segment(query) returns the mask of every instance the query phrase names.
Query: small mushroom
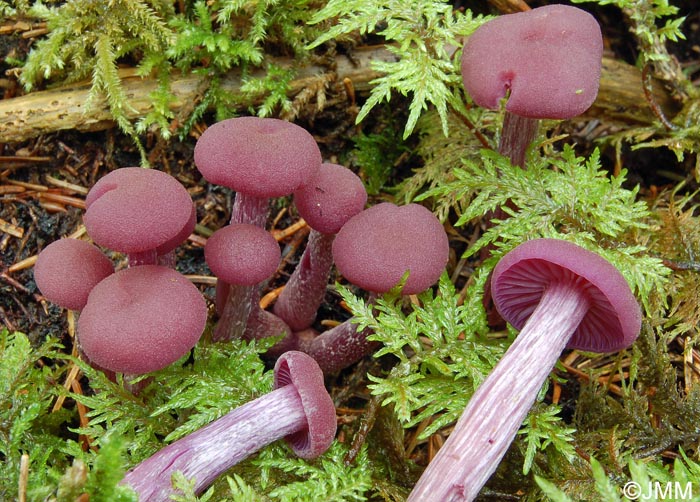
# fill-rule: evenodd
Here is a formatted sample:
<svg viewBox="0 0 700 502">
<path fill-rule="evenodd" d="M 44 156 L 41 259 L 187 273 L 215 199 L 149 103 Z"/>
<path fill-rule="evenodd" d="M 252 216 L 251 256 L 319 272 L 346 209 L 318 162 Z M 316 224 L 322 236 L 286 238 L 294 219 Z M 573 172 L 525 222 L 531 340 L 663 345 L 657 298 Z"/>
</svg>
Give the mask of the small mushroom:
<svg viewBox="0 0 700 502">
<path fill-rule="evenodd" d="M 101 281 L 113 273 L 114 269 L 112 262 L 96 246 L 81 240 L 68 238 L 64 238 L 53 242 L 41 251 L 34 266 L 34 279 L 39 289 L 48 300 L 62 307 L 76 311 L 82 310 L 87 302 L 90 291 Z"/>
<path fill-rule="evenodd" d="M 198 341 L 204 329 L 207 317 L 206 304 L 198 289 L 184 276 L 171 268 L 157 265 L 143 265 L 118 271 L 100 282 L 91 291 L 78 323 L 78 340 L 81 349 L 90 361 L 103 369 L 131 375 L 138 375 L 158 370 L 172 363 L 186 354 Z"/>
<path fill-rule="evenodd" d="M 363 210 L 367 199 L 367 194 L 363 184 L 359 177 L 349 169 L 336 164 L 324 163 L 313 180 L 294 193 L 294 202 L 300 215 L 312 229 L 305 249 L 299 262 L 276 301 L 273 312 L 283 320 L 294 332 L 308 328 L 314 322 L 317 311 L 324 298 L 333 261 L 331 248 L 336 234 L 350 218 Z"/>
<path fill-rule="evenodd" d="M 503 257 L 494 269 L 491 284 L 494 301 L 501 315 L 517 329 L 522 331 L 493 370 L 475 392 L 448 439 L 428 466 L 409 496 L 408 501 L 471 501 L 476 497 L 504 455 L 561 353 L 566 347 L 598 352 L 614 352 L 628 347 L 636 339 L 641 327 L 641 310 L 626 281 L 617 269 L 602 257 L 567 241 L 552 239 L 535 239 L 521 244 Z"/>
<path fill-rule="evenodd" d="M 230 333 L 240 333 L 243 338 L 249 339 L 261 336 L 288 335 L 291 330 L 282 323 L 273 326 L 267 326 L 268 317 L 259 306 L 259 284 L 272 276 L 278 268 L 281 256 L 279 245 L 269 232 L 260 227 L 250 224 L 239 223 L 229 225 L 218 230 L 208 238 L 205 248 L 205 259 L 211 270 L 217 277 L 217 287 L 219 294 L 215 302 L 220 318 L 213 335 L 214 341 L 229 339 Z M 225 308 L 228 303 L 236 308 Z"/>
<path fill-rule="evenodd" d="M 116 169 L 100 179 L 87 194 L 84 221 L 88 234 L 99 245 L 128 254 L 130 265 L 157 264 L 159 258 L 171 252 L 191 234 L 196 222 L 195 207 L 186 188 L 173 177 L 161 171 L 134 167 Z"/>
<path fill-rule="evenodd" d="M 122 482 L 138 492 L 140 502 L 166 502 L 174 492 L 170 478 L 174 472 L 181 471 L 187 479 L 194 479 L 194 492 L 199 494 L 220 475 L 236 464 L 272 442 L 285 438 L 298 456 L 307 459 L 316 458 L 327 450 L 334 438 L 336 430 L 336 418 L 334 404 L 325 388 L 323 375 L 318 366 L 312 358 L 300 352 L 290 351 L 282 355 L 277 361 L 275 367 L 275 390 L 250 402 L 245 404 L 195 432 L 170 444 L 142 462 L 126 474 Z"/>
<path fill-rule="evenodd" d="M 526 149 L 536 136 L 539 119 L 566 119 L 579 115 L 591 106 L 597 95 L 602 64 L 603 41 L 599 25 L 593 16 L 579 8 L 562 5 L 549 5 L 527 11 L 504 15 L 482 24 L 469 38 L 464 47 L 461 64 L 464 87 L 477 105 L 490 109 L 497 109 L 501 99 L 507 97 L 506 112 L 498 152 L 510 158 L 513 165 L 524 166 Z"/>
<path fill-rule="evenodd" d="M 449 245 L 447 236 L 442 225 L 432 212 L 417 204 L 399 206 L 389 203 L 381 203 L 359 213 L 348 221 L 337 234 L 332 247 L 334 259 L 338 269 L 347 280 L 371 293 L 370 302 L 374 301 L 377 294 L 386 293 L 398 285 L 407 272 L 410 272 L 402 290 L 402 294 L 415 294 L 423 291 L 436 282 L 447 264 L 449 253 Z M 299 339 L 299 349 L 315 358 L 325 373 L 335 372 L 357 361 L 370 352 L 375 345 L 366 339 L 371 330 L 357 331 L 357 326 L 349 320 L 313 338 L 306 336 Z"/>
</svg>

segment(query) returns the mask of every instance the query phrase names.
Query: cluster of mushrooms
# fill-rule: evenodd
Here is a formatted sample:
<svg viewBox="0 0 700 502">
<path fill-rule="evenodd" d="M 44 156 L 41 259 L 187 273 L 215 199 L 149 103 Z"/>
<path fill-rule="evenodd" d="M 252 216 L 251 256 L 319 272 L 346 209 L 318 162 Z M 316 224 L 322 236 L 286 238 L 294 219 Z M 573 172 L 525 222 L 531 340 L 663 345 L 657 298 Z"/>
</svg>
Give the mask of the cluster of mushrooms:
<svg viewBox="0 0 700 502">
<path fill-rule="evenodd" d="M 312 326 L 323 301 L 333 265 L 350 282 L 370 292 L 370 301 L 395 287 L 409 273 L 401 292 L 412 295 L 433 286 L 448 262 L 449 244 L 443 226 L 427 208 L 413 203 L 401 207 L 385 202 L 366 209 L 367 195 L 358 176 L 342 166 L 323 162 L 314 138 L 299 126 L 276 119 L 241 117 L 218 122 L 205 131 L 195 146 L 195 164 L 206 180 L 237 192 L 229 225 L 214 232 L 205 245 L 205 259 L 217 279 L 215 341 L 281 337 L 267 355 L 275 359 L 275 390 L 234 410 L 196 432 L 170 444 L 128 472 L 123 481 L 138 492 L 141 502 L 169 500 L 172 474 L 178 470 L 194 480 L 199 494 L 222 472 L 269 443 L 285 437 L 297 455 L 310 459 L 321 455 L 332 443 L 336 430 L 335 407 L 324 386 L 324 375 L 347 367 L 373 350 L 366 333 L 348 321 L 319 334 Z M 78 343 L 85 360 L 106 371 L 134 375 L 155 371 L 179 359 L 197 343 L 207 321 L 207 307 L 199 291 L 175 269 L 173 250 L 191 234 L 197 214 L 185 187 L 164 172 L 123 167 L 98 180 L 86 198 L 85 226 L 95 244 L 127 254 L 130 267 L 117 271 L 98 247 L 81 240 L 62 239 L 45 247 L 35 266 L 36 283 L 48 300 L 79 312 Z M 422 475 L 408 501 L 473 501 L 499 463 L 564 348 L 613 353 L 633 343 L 641 326 L 641 310 L 623 276 L 607 260 L 568 241 L 542 238 L 524 242 L 501 258 L 492 274 L 489 292 L 501 317 L 521 332 L 497 366 L 476 391 L 448 439 Z M 598 23 L 588 13 L 573 7 L 554 5 L 497 18 L 481 26 L 469 39 L 461 57 L 464 86 L 477 105 L 494 109 L 508 96 L 499 152 L 524 169 L 527 149 L 536 135 L 538 120 L 571 118 L 589 108 L 597 94 L 603 44 Z M 259 307 L 261 288 L 280 266 L 280 246 L 266 229 L 271 198 L 293 195 L 297 211 L 312 229 L 303 255 L 271 311 Z"/>
</svg>

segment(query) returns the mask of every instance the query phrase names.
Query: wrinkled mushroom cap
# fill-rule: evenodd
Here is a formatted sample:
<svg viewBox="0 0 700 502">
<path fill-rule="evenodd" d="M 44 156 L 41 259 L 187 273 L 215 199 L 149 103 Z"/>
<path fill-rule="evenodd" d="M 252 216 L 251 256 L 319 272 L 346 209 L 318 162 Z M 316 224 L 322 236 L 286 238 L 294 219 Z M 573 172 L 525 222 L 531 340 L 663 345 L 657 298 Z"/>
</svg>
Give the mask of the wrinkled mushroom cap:
<svg viewBox="0 0 700 502">
<path fill-rule="evenodd" d="M 78 339 L 82 350 L 90 361 L 107 370 L 135 375 L 155 371 L 170 364 L 186 354 L 198 341 L 203 331 L 207 317 L 206 303 L 197 288 L 183 275 L 169 268 L 155 265 L 144 265 L 119 271 L 99 283 L 91 292 L 78 322 Z"/>
<path fill-rule="evenodd" d="M 222 227 L 209 237 L 205 246 L 205 260 L 214 274 L 220 279 L 228 284 L 249 285 L 258 284 L 273 275 L 278 268 L 281 257 L 280 247 L 272 235 L 264 229 L 251 224 L 240 223 Z"/>
<path fill-rule="evenodd" d="M 316 361 L 309 355 L 296 351 L 288 351 L 281 355 L 275 364 L 274 373 L 274 389 L 289 385 L 293 385 L 299 394 L 308 423 L 308 429 L 290 435 L 285 438 L 299 457 L 309 459 L 317 457 L 326 451 L 331 444 L 335 436 L 337 426 L 335 408 L 333 402 L 324 385 L 324 376 Z"/>
<path fill-rule="evenodd" d="M 39 289 L 48 300 L 62 307 L 77 311 L 81 311 L 87 302 L 90 291 L 101 281 L 114 272 L 113 263 L 97 247 L 89 243 L 78 239 L 64 238 L 53 242 L 41 251 L 34 266 L 34 279 Z"/>
<path fill-rule="evenodd" d="M 317 174 L 305 185 L 294 193 L 294 202 L 300 214 L 311 228 L 321 233 L 328 234 L 336 234 L 348 219 L 363 210 L 367 200 L 367 194 L 361 179 L 348 168 L 336 164 L 324 163 Z"/>
<path fill-rule="evenodd" d="M 510 93 L 505 109 L 519 116 L 534 118 L 566 119 L 579 115 L 591 106 L 597 95 L 601 71 L 603 43 L 599 25 L 593 16 L 579 8 L 562 5 L 550 5 L 522 12 L 500 16 L 480 26 L 465 43 L 461 64 L 464 87 L 477 105 L 497 110 L 500 100 Z"/>
<path fill-rule="evenodd" d="M 97 244 L 125 253 L 135 253 L 153 250 L 162 255 L 177 247 L 191 232 L 195 223 L 195 216 L 193 203 L 189 194 L 182 184 L 173 177 L 161 171 L 134 167 L 116 169 L 100 179 L 87 194 L 84 221 L 88 233 Z"/>
<path fill-rule="evenodd" d="M 517 246 L 500 260 L 493 272 L 491 287 L 494 303 L 502 317 L 517 329 L 522 329 L 539 302 L 548 284 L 554 281 L 575 279 L 577 285 L 591 302 L 588 312 L 569 342 L 568 348 L 599 352 L 613 352 L 626 348 L 634 342 L 641 328 L 641 310 L 627 282 L 615 267 L 599 255 L 567 241 L 555 239 L 534 239 Z"/>
<path fill-rule="evenodd" d="M 417 203 L 399 206 L 389 203 L 380 203 L 353 216 L 339 231 L 333 243 L 333 256 L 338 269 L 344 277 L 354 284 L 369 291 L 380 293 L 389 291 L 398 284 L 407 270 L 411 273 L 403 289 L 403 294 L 413 294 L 423 291 L 436 282 L 447 263 L 449 255 L 449 245 L 447 236 L 442 225 L 432 212 Z"/>
<path fill-rule="evenodd" d="M 218 122 L 209 127 L 197 141 L 194 152 L 194 159 L 197 167 L 207 181 L 228 187 L 235 191 L 263 198 L 289 195 L 301 186 L 317 172 L 322 160 L 320 150 L 312 135 L 302 127 L 280 119 L 251 117 L 238 117 Z"/>
</svg>

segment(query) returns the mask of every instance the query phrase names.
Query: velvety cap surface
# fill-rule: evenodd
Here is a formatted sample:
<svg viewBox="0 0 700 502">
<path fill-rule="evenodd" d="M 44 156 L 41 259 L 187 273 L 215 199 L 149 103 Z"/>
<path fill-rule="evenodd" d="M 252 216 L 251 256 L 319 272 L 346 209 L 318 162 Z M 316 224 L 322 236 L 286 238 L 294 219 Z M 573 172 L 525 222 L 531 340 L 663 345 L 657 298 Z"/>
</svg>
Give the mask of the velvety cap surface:
<svg viewBox="0 0 700 502">
<path fill-rule="evenodd" d="M 535 239 L 523 243 L 504 256 L 494 269 L 491 284 L 493 300 L 502 317 L 517 329 L 522 328 L 536 307 L 548 284 L 562 279 L 576 277 L 576 284 L 592 302 L 589 311 L 574 334 L 568 348 L 599 352 L 614 352 L 627 347 L 634 342 L 641 328 L 641 310 L 625 279 L 615 267 L 599 255 L 566 241 L 554 239 Z"/>
<path fill-rule="evenodd" d="M 336 234 L 348 219 L 363 210 L 367 200 L 367 194 L 361 179 L 349 169 L 339 165 L 328 163 L 324 163 L 314 178 L 308 183 L 294 193 L 294 201 L 299 213 L 310 226 L 317 231 L 326 234 Z"/>
<path fill-rule="evenodd" d="M 169 268 L 155 265 L 143 265 L 119 271 L 99 283 L 91 293 L 78 321 L 78 337 L 81 348 L 90 361 L 101 367 L 112 371 L 130 374 L 141 374 L 161 369 L 186 354 L 198 341 L 204 329 L 207 317 L 207 306 L 198 289 L 183 275 Z"/>
<path fill-rule="evenodd" d="M 258 284 L 273 275 L 280 263 L 281 253 L 279 245 L 269 232 L 252 224 L 232 224 L 218 230 L 208 238 L 205 248 L 205 259 L 211 270 L 218 278 L 229 284 L 248 285 Z"/>
<path fill-rule="evenodd" d="M 191 202 L 191 211 L 190 218 L 185 223 L 178 234 L 173 237 L 156 248 L 156 252 L 158 256 L 164 255 L 178 247 L 181 244 L 187 240 L 194 230 L 197 222 L 197 216 L 194 202 Z"/>
<path fill-rule="evenodd" d="M 447 236 L 442 225 L 432 212 L 417 203 L 399 206 L 389 203 L 382 203 L 363 211 L 350 219 L 339 231 L 333 244 L 333 256 L 337 267 L 343 276 L 355 285 L 374 292 L 386 292 L 397 285 L 407 270 L 410 274 L 403 290 L 403 294 L 413 294 L 423 291 L 436 282 L 446 265 L 449 255 L 449 245 Z"/>
<path fill-rule="evenodd" d="M 158 248 L 159 253 L 163 254 L 173 249 L 192 231 L 187 232 L 193 222 L 193 203 L 189 194 L 182 184 L 173 177 L 160 171 L 135 167 L 116 169 L 99 180 L 89 192 L 86 198 L 86 209 L 84 221 L 88 233 L 96 243 L 114 250 L 127 253 L 142 252 Z"/>
<path fill-rule="evenodd" d="M 87 302 L 90 291 L 101 281 L 114 272 L 113 263 L 97 247 L 87 242 L 76 239 L 64 238 L 53 242 L 41 251 L 34 266 L 34 279 L 39 289 L 48 300 L 62 307 L 78 311 L 82 310 Z"/>
<path fill-rule="evenodd" d="M 562 5 L 550 5 L 523 12 L 500 16 L 480 26 L 470 37 L 464 47 L 461 64 L 464 87 L 479 106 L 491 109 L 498 109 L 499 101 L 511 92 L 505 109 L 523 117 L 561 119 L 570 118 L 580 114 L 590 107 L 597 95 L 601 71 L 603 43 L 599 25 L 593 16 L 578 8 Z"/>
<path fill-rule="evenodd" d="M 197 168 L 210 183 L 226 186 L 236 191 L 259 197 L 276 197 L 288 195 L 300 187 L 316 173 L 322 161 L 320 150 L 312 135 L 302 127 L 286 121 L 272 118 L 246 117 L 239 117 L 218 122 L 209 127 L 197 141 L 194 152 L 194 158 Z"/>
<path fill-rule="evenodd" d="M 274 385 L 275 389 L 288 385 L 293 385 L 299 394 L 308 423 L 308 429 L 293 434 L 285 438 L 299 457 L 308 459 L 317 457 L 327 450 L 335 437 L 337 426 L 335 408 L 333 402 L 324 385 L 324 376 L 316 361 L 309 355 L 296 351 L 289 351 L 282 354 L 275 364 L 274 373 Z"/>
</svg>

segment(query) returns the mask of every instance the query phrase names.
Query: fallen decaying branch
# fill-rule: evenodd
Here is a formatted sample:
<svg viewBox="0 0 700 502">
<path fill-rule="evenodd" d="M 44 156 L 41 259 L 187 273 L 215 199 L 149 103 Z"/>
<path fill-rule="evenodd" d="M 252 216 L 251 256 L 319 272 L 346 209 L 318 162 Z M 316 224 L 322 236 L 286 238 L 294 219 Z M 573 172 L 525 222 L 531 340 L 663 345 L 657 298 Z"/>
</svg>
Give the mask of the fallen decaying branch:
<svg viewBox="0 0 700 502">
<path fill-rule="evenodd" d="M 114 123 L 106 102 L 94 101 L 86 107 L 91 84 L 87 83 L 32 93 L 15 98 L 0 101 L 0 143 L 20 142 L 43 134 L 70 129 L 93 131 L 113 127 Z M 641 72 L 633 66 L 606 57 L 603 62 L 603 71 L 598 99 L 587 114 L 603 121 L 627 124 L 649 124 L 656 120 L 646 100 L 642 84 Z M 372 69 L 371 61 L 395 61 L 395 56 L 382 46 L 360 48 L 354 51 L 352 60 L 342 55 L 337 56 L 332 69 L 317 65 L 308 65 L 300 69 L 295 80 L 291 83 L 290 92 L 293 96 L 322 76 L 334 75 L 331 85 L 340 88 L 348 78 L 359 92 L 366 91 L 380 74 Z M 123 71 L 123 85 L 132 109 L 127 111 L 128 118 L 135 119 L 144 116 L 153 108 L 148 94 L 156 89 L 157 84 L 155 80 L 135 76 L 132 71 Z M 177 99 L 173 105 L 174 113 L 191 104 L 197 95 L 202 82 L 202 76 L 191 74 L 187 75 L 174 75 L 171 80 L 172 90 Z M 673 116 L 674 104 L 668 92 L 658 83 L 653 85 L 652 96 L 661 109 L 669 116 Z M 222 88 L 234 93 L 241 87 L 242 79 L 239 71 L 233 70 L 222 80 Z M 294 61 L 281 59 L 273 61 L 278 65 L 289 67 Z"/>
</svg>

